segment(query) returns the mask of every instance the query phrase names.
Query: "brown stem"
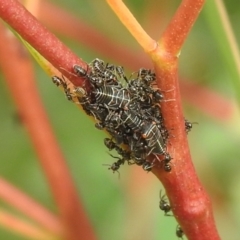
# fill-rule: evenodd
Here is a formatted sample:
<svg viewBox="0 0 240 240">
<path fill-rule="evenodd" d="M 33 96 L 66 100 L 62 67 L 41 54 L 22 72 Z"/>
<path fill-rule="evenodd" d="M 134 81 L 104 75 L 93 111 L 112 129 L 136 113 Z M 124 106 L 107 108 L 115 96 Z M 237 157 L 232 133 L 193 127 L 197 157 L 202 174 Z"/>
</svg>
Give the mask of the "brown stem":
<svg viewBox="0 0 240 240">
<path fill-rule="evenodd" d="M 0 24 L 0 48 L 1 54 L 0 63 L 11 92 L 23 121 L 25 124 L 47 178 L 60 212 L 62 225 L 66 228 L 63 229 L 66 239 L 79 239 L 79 235 L 86 239 L 95 239 L 95 235 L 86 215 L 84 208 L 78 198 L 77 193 L 65 160 L 55 138 L 53 133 L 43 106 L 40 99 L 34 79 L 33 69 L 29 59 L 15 38 L 8 33 L 4 27 Z M 7 61 L 5 60 L 11 56 L 11 61 Z"/>
<path fill-rule="evenodd" d="M 83 80 L 70 73 L 73 72 L 73 65 L 77 64 L 86 69 L 87 67 L 86 63 L 85 63 L 74 54 L 64 45 L 51 33 L 44 27 L 41 24 L 38 20 L 34 17 L 16 0 L 0 0 L 0 17 L 7 23 L 22 37 L 54 66 L 71 80 L 74 85 L 79 86 L 83 84 Z"/>
</svg>

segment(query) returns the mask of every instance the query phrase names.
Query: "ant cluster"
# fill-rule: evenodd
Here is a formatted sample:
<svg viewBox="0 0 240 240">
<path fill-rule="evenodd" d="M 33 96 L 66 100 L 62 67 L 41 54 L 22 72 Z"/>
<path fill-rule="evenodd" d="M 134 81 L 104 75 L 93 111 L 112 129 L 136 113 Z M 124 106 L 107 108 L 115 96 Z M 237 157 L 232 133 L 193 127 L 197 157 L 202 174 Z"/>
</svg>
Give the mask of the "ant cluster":
<svg viewBox="0 0 240 240">
<path fill-rule="evenodd" d="M 160 192 L 160 199 L 159 206 L 160 210 L 162 210 L 163 211 L 165 216 L 172 216 L 174 215 L 168 213 L 171 211 L 171 207 L 170 203 L 166 200 L 166 196 L 165 194 L 163 195 L 161 194 L 161 190 Z M 181 227 L 179 226 L 181 225 L 177 225 L 176 230 L 176 236 L 181 239 L 183 239 L 184 232 L 183 231 Z"/>
<path fill-rule="evenodd" d="M 108 168 L 115 173 L 126 161 L 129 165 L 134 164 L 140 165 L 146 171 L 151 171 L 152 167 L 158 164 L 167 172 L 171 172 L 171 167 L 170 162 L 172 158 L 166 150 L 166 143 L 169 135 L 167 130 L 164 125 L 159 102 L 163 99 L 163 95 L 156 87 L 156 78 L 155 73 L 147 69 L 141 69 L 137 72 L 132 74 L 130 78 L 127 78 L 124 73 L 123 67 L 110 64 L 105 64 L 102 60 L 95 58 L 89 65 L 87 70 L 77 65 L 72 66 L 76 75 L 85 79 L 90 87 L 88 91 L 80 87 L 75 87 L 72 91 L 67 85 L 65 80 L 55 76 L 52 79 L 55 84 L 63 87 L 67 99 L 79 103 L 87 114 L 93 116 L 97 122 L 94 127 L 101 130 L 104 129 L 111 135 L 111 138 L 105 138 L 104 143 L 109 150 L 116 150 L 120 157 L 110 156 L 119 159 Z M 190 131 L 192 126 L 190 122 L 185 121 L 186 132 Z M 157 157 L 151 163 L 147 158 L 151 153 Z M 157 155 L 162 156 L 160 161 Z M 121 82 L 125 81 L 125 87 Z"/>
</svg>

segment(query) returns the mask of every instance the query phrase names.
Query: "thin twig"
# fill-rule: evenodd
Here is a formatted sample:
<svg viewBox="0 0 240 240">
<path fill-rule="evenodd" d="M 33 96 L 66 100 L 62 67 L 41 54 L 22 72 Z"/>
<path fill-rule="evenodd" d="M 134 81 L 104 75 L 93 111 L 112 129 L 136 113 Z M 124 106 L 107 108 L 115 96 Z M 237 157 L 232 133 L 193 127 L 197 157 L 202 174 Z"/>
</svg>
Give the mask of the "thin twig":
<svg viewBox="0 0 240 240">
<path fill-rule="evenodd" d="M 129 10 L 122 1 L 123 0 L 105 0 L 107 1 L 109 5 L 113 10 L 124 25 L 130 32 L 142 47 L 143 48 L 145 52 L 151 52 L 155 50 L 157 45 L 155 41 L 149 36 L 137 21 L 130 11 Z"/>
</svg>

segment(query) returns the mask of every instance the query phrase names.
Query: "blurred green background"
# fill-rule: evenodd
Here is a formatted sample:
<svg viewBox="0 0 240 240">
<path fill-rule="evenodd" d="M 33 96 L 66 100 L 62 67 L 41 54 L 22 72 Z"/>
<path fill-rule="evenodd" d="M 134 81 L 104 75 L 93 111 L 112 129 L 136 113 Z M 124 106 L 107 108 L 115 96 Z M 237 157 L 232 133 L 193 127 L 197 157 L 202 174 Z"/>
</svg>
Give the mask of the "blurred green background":
<svg viewBox="0 0 240 240">
<path fill-rule="evenodd" d="M 112 239 L 116 240 L 153 239 L 177 239 L 175 232 L 177 223 L 173 217 L 165 217 L 158 207 L 160 186 L 158 180 L 150 173 L 146 173 L 136 166 L 123 166 L 120 170 L 120 180 L 117 173 L 114 174 L 101 164 L 111 164 L 114 160 L 108 155 L 107 150 L 103 143 L 104 133 L 94 128 L 94 123 L 87 118 L 75 105 L 67 101 L 63 93 L 52 84 L 51 80 L 36 63 L 34 63 L 39 90 L 54 131 L 67 161 L 90 218 L 101 240 Z M 203 111 L 183 96 L 183 102 L 185 117 L 192 122 L 197 122 L 188 136 L 193 160 L 198 176 L 211 197 L 217 226 L 222 239 L 235 240 L 240 239 L 240 129 L 239 106 L 236 96 L 240 93 L 238 76 L 224 31 L 220 31 L 222 25 L 219 21 L 213 1 L 206 4 L 181 51 L 179 73 L 181 78 L 205 87 L 222 97 L 232 106 L 232 114 L 228 117 L 219 119 Z M 56 207 L 46 180 L 26 131 L 18 119 L 18 113 L 1 74 L 0 78 L 0 136 L 1 155 L 0 162 L 0 175 L 48 208 L 56 212 Z M 104 1 L 62 0 L 52 2 L 70 12 L 75 16 L 79 16 L 91 25 L 119 44 L 127 46 L 138 52 L 143 52 L 130 34 L 122 25 Z M 176 10 L 181 1 L 146 1 L 126 0 L 126 4 L 145 28 L 147 32 L 154 26 L 152 37 L 158 38 Z M 97 57 L 109 62 L 118 63 L 114 58 L 110 59 L 93 51 L 81 43 L 60 34 L 56 33 L 61 40 L 79 56 L 88 62 Z M 238 43 L 240 38 L 240 9 L 238 0 L 232 0 L 224 2 Z M 25 239 L 6 230 L 0 226 L 0 239 Z M 155 13 L 159 10 L 159 16 L 151 23 L 151 8 L 156 4 Z M 128 65 L 124 67 L 129 73 L 138 69 L 128 69 Z M 0 200 L 1 205 L 5 204 Z"/>
</svg>

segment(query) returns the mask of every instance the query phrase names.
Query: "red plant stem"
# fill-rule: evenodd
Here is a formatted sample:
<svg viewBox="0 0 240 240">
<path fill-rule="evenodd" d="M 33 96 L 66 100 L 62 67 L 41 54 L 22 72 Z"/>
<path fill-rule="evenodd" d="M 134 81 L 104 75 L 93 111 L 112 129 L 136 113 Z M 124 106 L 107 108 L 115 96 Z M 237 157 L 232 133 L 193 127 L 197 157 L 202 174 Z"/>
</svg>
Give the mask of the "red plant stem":
<svg viewBox="0 0 240 240">
<path fill-rule="evenodd" d="M 87 23 L 79 16 L 74 16 L 74 13 L 69 12 L 65 9 L 62 8 L 51 2 L 45 0 L 40 3 L 39 9 L 39 20 L 46 26 L 54 32 L 56 32 L 71 39 L 77 40 L 82 44 L 98 54 L 101 54 L 114 59 L 121 64 L 129 67 L 130 66 L 135 70 L 140 68 L 144 66 L 150 67 L 151 63 L 143 52 L 140 53 L 133 50 L 122 45 L 117 42 L 112 40 L 105 34 L 105 35 L 97 29 Z"/>
<path fill-rule="evenodd" d="M 180 53 L 181 48 L 185 40 L 200 12 L 205 2 L 205 0 L 183 0 L 176 13 L 172 19 L 170 23 L 164 32 L 158 43 L 161 47 L 165 49 L 165 52 L 170 54 L 176 56 Z"/>
<path fill-rule="evenodd" d="M 168 196 L 171 204 L 172 210 L 188 239 L 197 240 L 203 240 L 208 239 L 215 240 L 220 239 L 216 229 L 210 200 L 207 194 L 201 185 L 194 168 L 192 162 L 186 135 L 184 119 L 181 103 L 178 75 L 178 59 L 177 55 L 185 39 L 200 11 L 204 1 L 194 1 L 184 0 L 178 10 L 176 14 L 164 33 L 159 46 L 151 55 L 155 65 L 155 71 L 158 79 L 157 80 L 159 88 L 165 91 L 165 100 L 161 104 L 161 108 L 166 128 L 171 129 L 170 134 L 173 136 L 169 139 L 168 146 L 168 150 L 173 159 L 171 162 L 172 170 L 169 174 L 158 168 L 154 168 L 153 172 L 161 181 L 165 187 Z"/>
<path fill-rule="evenodd" d="M 66 228 L 63 229 L 66 239 L 73 240 L 79 239 L 79 235 L 84 239 L 95 239 L 94 233 L 86 215 L 84 208 L 79 199 L 69 171 L 62 153 L 58 145 L 53 133 L 44 109 L 41 102 L 34 79 L 32 66 L 28 58 L 16 39 L 10 36 L 9 31 L 8 34 L 1 24 L 0 27 L 0 46 L 1 54 L 0 63 L 10 89 L 21 117 L 27 129 L 51 188 L 55 200 L 59 208 L 62 225 Z M 11 61 L 6 61 L 9 57 L 11 55 Z"/>
<path fill-rule="evenodd" d="M 64 45 L 51 33 L 44 27 L 41 24 L 37 19 L 33 16 L 16 0 L 0 0 L 0 17 L 6 22 L 22 37 L 54 66 L 61 72 L 68 77 L 68 78 L 74 85 L 79 86 L 83 85 L 83 80 L 70 73 L 73 72 L 73 65 L 76 64 L 86 69 L 87 67 L 86 63 L 85 63 L 74 54 Z"/>
<path fill-rule="evenodd" d="M 173 158 L 171 162 L 172 171 L 168 173 L 161 168 L 154 168 L 152 171 L 159 179 L 163 183 L 170 201 L 173 213 L 181 226 L 188 239 L 193 240 L 205 240 L 209 239 L 214 240 L 220 239 L 217 232 L 214 220 L 210 201 L 198 178 L 192 163 L 184 125 L 184 118 L 182 112 L 178 82 L 177 67 L 168 69 L 159 68 L 157 65 L 155 68 L 157 76 L 161 76 L 161 89 L 168 90 L 172 90 L 165 93 L 165 99 L 172 101 L 160 103 L 166 129 L 170 129 L 170 138 L 168 144 L 168 151 Z"/>
<path fill-rule="evenodd" d="M 73 16 L 73 14 L 63 9 L 51 2 L 41 1 L 38 11 L 41 13 L 39 19 L 49 28 L 58 33 L 69 37 L 80 42 L 86 46 L 103 55 L 113 59 L 124 66 L 126 66 L 133 71 L 140 68 L 151 68 L 151 63 L 147 61 L 146 56 L 139 53 L 128 47 L 123 47 L 116 42 L 111 41 L 107 36 L 103 36 L 101 32 L 84 22 L 78 17 Z M 227 121 L 231 118 L 233 111 L 232 103 L 228 99 L 224 99 L 219 93 L 215 93 L 214 91 L 190 81 L 182 80 L 180 83 L 181 94 L 190 104 L 195 106 L 210 116 L 222 121 Z M 148 18 L 152 19 L 152 8 L 148 17 Z M 151 5 L 155 12 L 156 10 L 156 6 Z M 152 24 L 153 20 L 149 20 Z M 53 20 L 51 17 L 55 16 Z M 154 27 L 156 29 L 156 23 Z"/>
<path fill-rule="evenodd" d="M 12 185 L 5 180 L 1 178 L 0 179 L 0 198 L 20 211 L 37 222 L 49 231 L 53 232 L 55 234 L 60 236 L 62 235 L 61 224 L 58 218 L 44 208 L 39 204 Z"/>
<path fill-rule="evenodd" d="M 149 46 L 153 45 L 151 39 L 147 37 L 145 32 L 126 8 L 122 1 L 118 0 L 107 0 L 114 11 L 143 48 L 148 52 L 154 63 L 158 86 L 165 94 L 165 100 L 161 104 L 161 110 L 166 128 L 170 131 L 171 137 L 168 143 L 168 151 L 173 158 L 171 162 L 172 172 L 166 172 L 161 168 L 155 166 L 152 171 L 162 182 L 164 185 L 171 204 L 172 210 L 188 239 L 197 240 L 203 240 L 208 239 L 215 240 L 220 239 L 215 226 L 210 200 L 201 185 L 192 163 L 186 135 L 178 81 L 178 58 L 179 52 L 187 36 L 203 5 L 204 0 L 183 0 L 176 14 L 164 33 L 157 46 L 154 50 L 150 51 Z"/>
<path fill-rule="evenodd" d="M 202 189 L 190 160 L 190 156 L 186 139 L 186 135 L 184 131 L 184 123 L 181 109 L 179 89 L 177 82 L 177 60 L 175 57 L 178 53 L 187 35 L 201 8 L 203 1 L 183 1 L 174 19 L 159 42 L 160 47 L 151 53 L 151 55 L 155 63 L 155 67 L 158 78 L 165 79 L 159 82 L 160 89 L 173 89 L 172 92 L 166 93 L 166 99 L 174 99 L 176 104 L 169 102 L 163 103 L 162 110 L 165 120 L 167 128 L 172 130 L 174 137 L 171 141 L 174 150 L 169 149 L 174 159 L 173 164 L 173 169 L 172 173 L 167 174 L 158 169 L 153 170 L 156 175 L 161 179 L 165 186 L 173 208 L 173 211 L 176 215 L 182 227 L 189 239 L 219 239 L 218 235 L 216 231 L 212 215 L 209 199 Z M 189 174 L 190 182 L 186 178 L 186 172 Z M 183 182 L 183 187 L 179 186 L 179 182 Z M 186 201 L 185 193 L 189 197 Z M 194 225 L 194 220 L 199 226 Z M 178 126 L 181 126 L 178 131 Z M 181 179 L 185 176 L 185 179 Z"/>
<path fill-rule="evenodd" d="M 15 216 L 5 211 L 0 208 L 0 225 L 5 227 L 6 229 L 8 228 L 14 235 L 18 234 L 31 239 L 39 240 L 43 239 L 45 240 L 49 240 L 58 239 L 54 236 L 45 230 L 42 229 L 32 223 Z"/>
</svg>

